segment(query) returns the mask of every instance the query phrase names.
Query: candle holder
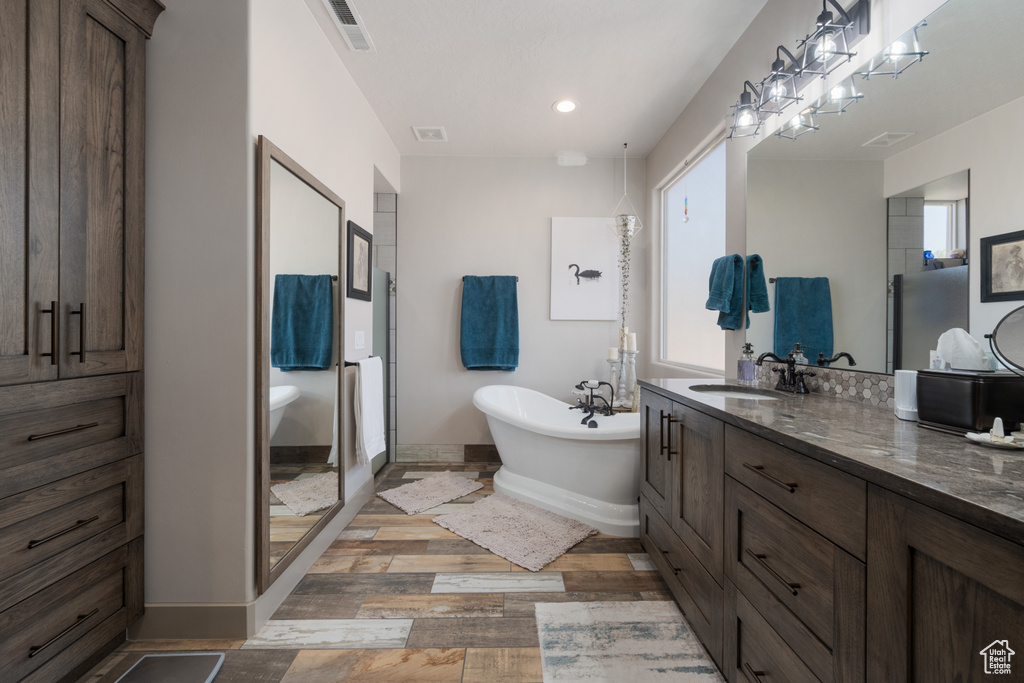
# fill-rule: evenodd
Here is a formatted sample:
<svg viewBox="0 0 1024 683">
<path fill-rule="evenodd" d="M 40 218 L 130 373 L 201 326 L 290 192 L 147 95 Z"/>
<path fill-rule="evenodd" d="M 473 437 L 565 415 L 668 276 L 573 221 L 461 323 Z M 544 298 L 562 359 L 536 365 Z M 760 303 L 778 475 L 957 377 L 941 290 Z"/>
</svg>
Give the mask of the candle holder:
<svg viewBox="0 0 1024 683">
<path fill-rule="evenodd" d="M 627 367 L 626 370 L 626 390 L 623 398 L 627 405 L 632 406 L 631 398 L 637 382 L 635 360 L 638 350 L 626 350 L 625 353 L 627 357 L 625 362 Z"/>
<path fill-rule="evenodd" d="M 618 391 L 619 377 L 621 366 L 621 359 L 608 359 L 608 363 L 610 367 L 610 372 L 609 383 L 615 388 L 616 396 L 618 396 Z M 617 399 L 613 404 L 613 408 L 620 403 Z"/>
</svg>

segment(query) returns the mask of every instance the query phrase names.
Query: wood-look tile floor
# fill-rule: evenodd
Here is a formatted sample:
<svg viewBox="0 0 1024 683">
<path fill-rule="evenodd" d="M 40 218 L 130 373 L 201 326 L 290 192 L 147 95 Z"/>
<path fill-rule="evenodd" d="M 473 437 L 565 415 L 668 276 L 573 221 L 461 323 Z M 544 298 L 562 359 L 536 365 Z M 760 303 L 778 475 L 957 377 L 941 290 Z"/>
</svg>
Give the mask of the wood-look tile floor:
<svg viewBox="0 0 1024 683">
<path fill-rule="evenodd" d="M 112 683 L 147 652 L 225 651 L 226 658 L 216 683 L 332 683 L 339 681 L 490 683 L 530 683 L 543 681 L 533 605 L 539 602 L 671 600 L 666 587 L 636 540 L 600 535 L 587 539 L 540 572 L 530 573 L 430 522 L 433 516 L 471 503 L 493 492 L 492 477 L 499 465 L 483 464 L 389 464 L 377 477 L 377 491 L 393 488 L 435 471 L 462 471 L 486 485 L 483 489 L 434 511 L 411 516 L 374 496 L 309 571 L 259 634 L 247 641 L 145 641 L 126 643 L 80 680 L 92 683 Z"/>
<path fill-rule="evenodd" d="M 271 490 L 270 497 L 270 566 L 273 567 L 322 517 L 326 510 L 302 516 L 295 515 L 289 508 L 278 500 Z M 271 486 L 335 470 L 336 468 L 326 463 L 271 463 L 270 472 Z"/>
</svg>

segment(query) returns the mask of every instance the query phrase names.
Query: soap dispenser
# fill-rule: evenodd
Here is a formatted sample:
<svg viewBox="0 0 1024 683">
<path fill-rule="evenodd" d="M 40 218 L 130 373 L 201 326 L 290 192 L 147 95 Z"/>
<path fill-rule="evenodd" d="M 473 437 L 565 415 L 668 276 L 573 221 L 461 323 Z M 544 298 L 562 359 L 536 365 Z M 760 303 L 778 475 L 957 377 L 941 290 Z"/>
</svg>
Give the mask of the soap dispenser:
<svg viewBox="0 0 1024 683">
<path fill-rule="evenodd" d="M 808 363 L 807 359 L 804 354 L 801 348 L 801 344 L 798 342 L 794 344 L 794 348 L 790 355 L 794 360 L 796 364 L 807 365 Z"/>
<path fill-rule="evenodd" d="M 757 368 L 754 355 L 752 343 L 749 342 L 744 344 L 742 353 L 737 363 L 737 376 L 738 384 L 745 386 L 757 386 Z"/>
</svg>

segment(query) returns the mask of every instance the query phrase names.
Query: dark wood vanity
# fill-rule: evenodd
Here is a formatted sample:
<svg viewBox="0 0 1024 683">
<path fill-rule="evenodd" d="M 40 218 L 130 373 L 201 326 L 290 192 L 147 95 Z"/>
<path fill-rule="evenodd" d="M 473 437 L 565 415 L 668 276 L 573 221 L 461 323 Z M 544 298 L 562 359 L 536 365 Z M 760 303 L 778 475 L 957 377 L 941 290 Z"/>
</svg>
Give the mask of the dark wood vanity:
<svg viewBox="0 0 1024 683">
<path fill-rule="evenodd" d="M 784 396 L 772 401 L 713 397 L 688 390 L 697 380 L 642 381 L 642 427 L 641 540 L 695 632 L 727 679 L 733 683 L 886 681 L 966 681 L 987 679 L 982 648 L 1005 639 L 1011 649 L 1024 643 L 1024 455 L 989 452 L 956 437 L 930 433 L 898 420 L 887 409 L 818 395 Z M 999 680 L 1024 680 L 1024 665 L 1011 660 L 1011 673 Z"/>
</svg>

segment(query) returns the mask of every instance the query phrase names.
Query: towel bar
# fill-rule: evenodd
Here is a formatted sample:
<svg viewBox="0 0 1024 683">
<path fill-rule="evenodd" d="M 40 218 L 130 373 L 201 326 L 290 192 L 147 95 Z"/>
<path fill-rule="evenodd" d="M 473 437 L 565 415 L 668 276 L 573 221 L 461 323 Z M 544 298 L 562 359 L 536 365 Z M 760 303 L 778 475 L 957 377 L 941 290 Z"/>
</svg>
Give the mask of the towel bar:
<svg viewBox="0 0 1024 683">
<path fill-rule="evenodd" d="M 345 360 L 344 362 L 344 366 L 347 367 L 353 367 L 358 365 L 358 362 L 356 362 Z M 370 356 L 366 358 L 373 358 L 373 356 Z"/>
<path fill-rule="evenodd" d="M 516 279 L 517 283 L 519 281 L 519 277 L 517 276 L 516 275 Z M 465 281 L 465 277 L 467 276 L 463 276 L 462 280 Z"/>
<path fill-rule="evenodd" d="M 776 282 L 776 278 L 772 277 L 767 281 L 771 284 L 773 284 Z"/>
</svg>

